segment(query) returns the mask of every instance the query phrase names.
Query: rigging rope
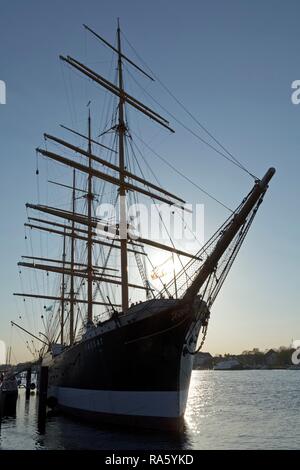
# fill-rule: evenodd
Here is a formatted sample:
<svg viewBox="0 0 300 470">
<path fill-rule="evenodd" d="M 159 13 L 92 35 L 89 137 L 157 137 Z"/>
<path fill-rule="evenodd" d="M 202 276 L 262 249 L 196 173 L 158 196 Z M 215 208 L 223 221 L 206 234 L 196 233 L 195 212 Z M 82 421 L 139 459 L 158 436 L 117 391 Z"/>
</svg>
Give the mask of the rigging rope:
<svg viewBox="0 0 300 470">
<path fill-rule="evenodd" d="M 170 112 L 159 102 L 152 97 L 147 90 L 144 89 L 133 77 L 126 66 L 128 72 L 133 79 L 153 101 L 157 104 L 169 115 L 179 124 L 203 143 L 227 160 L 238 167 L 247 174 L 254 179 L 258 178 L 252 173 L 214 136 L 186 107 L 168 88 L 151 69 L 141 57 L 136 50 L 131 44 L 124 34 L 123 32 L 122 34 L 125 40 L 134 52 L 138 58 L 150 72 L 154 77 L 155 79 L 162 87 L 189 116 L 207 135 L 227 153 L 227 155 L 219 150 L 200 136 L 186 125 Z"/>
<path fill-rule="evenodd" d="M 191 184 L 209 197 L 216 202 L 232 213 L 234 213 L 234 211 L 226 205 L 219 200 L 213 196 L 207 191 L 205 190 L 192 180 L 174 166 L 152 148 L 140 137 L 134 132 L 132 132 L 150 151 L 167 165 L 174 171 L 186 180 Z"/>
<path fill-rule="evenodd" d="M 169 231 L 166 226 L 165 222 L 164 222 L 160 212 L 153 198 L 151 198 L 157 211 L 159 218 L 169 238 L 170 242 L 174 249 L 175 249 L 175 245 Z M 132 153 L 134 157 L 136 162 L 143 177 L 145 180 L 145 176 L 142 170 L 138 161 L 137 157 L 136 157 L 133 149 L 131 139 L 129 142 L 131 147 Z M 182 267 L 183 270 L 184 268 L 184 266 L 181 259 L 179 255 L 177 255 L 178 257 L 178 259 Z M 148 189 L 150 189 L 149 186 Z"/>
</svg>

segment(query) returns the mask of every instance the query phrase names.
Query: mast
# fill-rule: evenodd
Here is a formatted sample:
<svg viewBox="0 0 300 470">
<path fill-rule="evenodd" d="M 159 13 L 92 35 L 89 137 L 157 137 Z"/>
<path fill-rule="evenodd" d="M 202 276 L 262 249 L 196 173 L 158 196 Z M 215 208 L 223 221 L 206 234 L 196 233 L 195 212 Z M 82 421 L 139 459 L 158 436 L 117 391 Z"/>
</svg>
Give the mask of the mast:
<svg viewBox="0 0 300 470">
<path fill-rule="evenodd" d="M 125 177 L 124 173 L 125 169 L 124 148 L 124 140 L 126 129 L 124 119 L 124 105 L 125 101 L 124 96 L 122 60 L 121 42 L 119 20 L 118 21 L 117 37 L 118 47 L 118 75 L 120 95 L 119 98 L 118 134 L 119 138 L 119 158 L 120 180 L 119 192 L 120 208 L 120 223 L 121 257 L 121 268 L 122 290 L 122 309 L 125 314 L 128 308 L 128 271 L 127 248 L 127 226 L 126 203 L 126 191 L 124 181 Z"/>
<path fill-rule="evenodd" d="M 62 276 L 61 301 L 61 343 L 63 346 L 64 340 L 64 319 L 65 299 L 65 266 L 66 252 L 65 248 L 66 242 L 66 229 L 64 229 L 63 242 L 63 246 L 62 263 L 63 265 Z"/>
<path fill-rule="evenodd" d="M 73 218 L 72 222 L 71 229 L 72 238 L 71 236 L 71 251 L 70 268 L 71 272 L 70 283 L 70 345 L 72 345 L 74 341 L 74 297 L 75 299 L 74 290 L 74 277 L 73 273 L 74 269 L 75 241 L 75 235 L 74 231 L 75 227 L 75 221 Z M 72 212 L 74 217 L 75 211 L 75 201 L 76 189 L 75 191 L 76 185 L 76 173 L 74 168 L 73 173 L 73 180 L 72 203 Z"/>
<path fill-rule="evenodd" d="M 37 264 L 32 257 L 32 263 L 19 263 L 29 268 L 44 270 L 64 275 L 62 295 L 54 298 L 60 301 L 62 307 L 61 330 L 61 336 L 63 341 L 66 302 L 70 302 L 70 332 L 70 344 L 74 343 L 74 306 L 78 302 L 87 303 L 87 323 L 93 323 L 93 305 L 98 303 L 93 301 L 93 282 L 107 282 L 121 287 L 122 311 L 126 313 L 128 306 L 129 288 L 145 289 L 148 294 L 152 290 L 145 281 L 142 286 L 133 284 L 128 282 L 128 263 L 127 252 L 132 252 L 139 256 L 146 255 L 140 248 L 145 244 L 191 258 L 196 258 L 195 256 L 172 247 L 141 238 L 134 242 L 127 233 L 126 191 L 134 191 L 185 211 L 184 200 L 156 184 L 146 180 L 142 177 L 127 171 L 125 159 L 125 140 L 127 130 L 125 120 L 125 103 L 171 132 L 175 132 L 169 127 L 169 122 L 154 110 L 149 107 L 126 92 L 123 80 L 123 61 L 125 61 L 149 78 L 153 80 L 149 75 L 122 53 L 120 25 L 118 20 L 117 35 L 117 48 L 113 47 L 105 40 L 88 28 L 96 37 L 117 54 L 118 58 L 118 85 L 112 83 L 70 56 L 65 57 L 60 56 L 62 60 L 85 75 L 117 97 L 119 101 L 118 106 L 117 126 L 113 126 L 118 140 L 118 150 L 114 150 L 93 140 L 91 134 L 91 116 L 89 111 L 88 120 L 88 136 L 63 126 L 65 129 L 87 140 L 89 144 L 85 150 L 62 139 L 46 134 L 44 137 L 87 158 L 87 163 L 83 164 L 77 161 L 46 150 L 37 149 L 37 152 L 43 156 L 87 175 L 87 186 L 86 191 L 75 187 L 75 172 L 73 172 L 74 178 L 73 187 L 69 188 L 73 190 L 73 211 L 64 211 L 57 208 L 38 205 L 26 204 L 27 208 L 44 212 L 63 219 L 70 222 L 59 223 L 55 220 L 47 221 L 35 218 L 29 218 L 30 221 L 40 222 L 40 225 L 24 224 L 31 228 L 71 238 L 71 259 L 66 261 L 64 252 L 64 260 L 40 259 L 56 265 Z M 119 229 L 100 220 L 93 214 L 93 201 L 95 196 L 93 192 L 93 177 L 117 186 L 120 204 Z M 97 244 L 120 250 L 121 277 L 108 274 L 106 266 L 101 276 L 97 271 L 101 268 L 93 266 L 93 244 Z M 118 164 L 114 164 L 92 153 L 92 143 L 96 144 L 107 150 L 117 153 L 119 158 Z M 79 264 L 75 262 L 75 245 L 77 239 L 86 243 L 87 251 L 86 262 L 83 269 L 79 269 Z M 78 191 L 86 192 L 87 206 L 85 213 L 75 213 L 75 195 Z M 87 280 L 86 296 L 84 300 L 74 291 L 74 282 L 76 276 Z M 65 276 L 70 276 L 70 289 L 69 296 L 65 297 Z M 110 169 L 113 173 L 96 169 L 94 163 Z M 107 231 L 114 235 L 113 241 L 108 241 Z M 96 228 L 102 230 L 103 234 L 96 238 Z M 25 294 L 37 298 L 47 297 L 33 294 Z M 53 182 L 60 186 L 69 187 L 61 183 Z"/>
<path fill-rule="evenodd" d="M 89 109 L 88 122 L 88 143 L 89 165 L 88 182 L 87 205 L 87 221 L 88 225 L 87 256 L 87 279 L 88 284 L 87 301 L 88 299 L 87 318 L 89 324 L 93 321 L 93 274 L 92 251 L 93 242 L 92 219 L 92 203 L 93 199 L 92 186 L 92 160 L 91 156 L 92 152 L 91 143 L 91 120 L 90 111 Z"/>
</svg>

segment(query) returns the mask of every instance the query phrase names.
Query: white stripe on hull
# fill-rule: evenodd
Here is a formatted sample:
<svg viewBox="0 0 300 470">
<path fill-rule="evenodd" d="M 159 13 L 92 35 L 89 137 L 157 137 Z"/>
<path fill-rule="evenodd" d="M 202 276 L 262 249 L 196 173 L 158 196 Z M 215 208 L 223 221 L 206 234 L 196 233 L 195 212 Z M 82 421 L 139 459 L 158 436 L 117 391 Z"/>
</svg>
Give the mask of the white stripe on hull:
<svg viewBox="0 0 300 470">
<path fill-rule="evenodd" d="M 179 400 L 180 400 L 179 404 L 182 414 L 184 414 L 186 407 L 188 396 L 190 380 L 192 371 L 193 363 L 193 358 L 194 357 L 189 354 L 184 355 L 186 356 L 182 355 L 181 359 L 180 372 L 180 385 Z"/>
<path fill-rule="evenodd" d="M 188 390 L 180 391 L 111 391 L 95 390 L 79 389 L 63 387 L 49 387 L 48 392 L 48 397 L 52 396 L 56 397 L 58 401 L 58 405 L 85 411 L 120 415 L 143 416 L 167 418 L 177 418 L 183 416 L 186 400 L 181 398 L 187 396 Z"/>
<path fill-rule="evenodd" d="M 180 381 L 180 408 L 183 413 L 184 414 L 188 398 L 189 387 L 193 366 L 194 359 L 194 355 L 188 353 L 183 350 L 181 357 L 180 370 L 179 383 Z M 191 325 L 190 330 L 186 337 L 186 344 L 190 344 L 190 349 L 194 352 L 196 347 L 199 333 L 201 326 L 200 320 L 196 325 Z"/>
</svg>

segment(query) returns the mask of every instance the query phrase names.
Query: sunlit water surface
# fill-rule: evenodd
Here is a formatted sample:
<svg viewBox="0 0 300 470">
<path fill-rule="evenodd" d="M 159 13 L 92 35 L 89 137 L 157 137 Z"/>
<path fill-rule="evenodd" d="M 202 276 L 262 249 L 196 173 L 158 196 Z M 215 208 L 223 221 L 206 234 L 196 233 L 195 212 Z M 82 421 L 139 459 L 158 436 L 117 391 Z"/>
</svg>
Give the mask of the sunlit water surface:
<svg viewBox="0 0 300 470">
<path fill-rule="evenodd" d="M 249 371 L 193 371 L 187 409 L 185 429 L 179 437 L 164 433 L 106 429 L 83 423 L 62 416 L 48 417 L 45 430 L 39 429 L 37 417 L 37 401 L 35 395 L 31 396 L 29 401 L 25 401 L 25 391 L 20 389 L 16 417 L 3 418 L 0 427 L 0 449 L 103 449 L 107 450 L 136 449 L 158 449 L 162 450 L 179 449 L 300 449 L 300 370 L 270 370 L 260 371 L 253 370 Z"/>
</svg>

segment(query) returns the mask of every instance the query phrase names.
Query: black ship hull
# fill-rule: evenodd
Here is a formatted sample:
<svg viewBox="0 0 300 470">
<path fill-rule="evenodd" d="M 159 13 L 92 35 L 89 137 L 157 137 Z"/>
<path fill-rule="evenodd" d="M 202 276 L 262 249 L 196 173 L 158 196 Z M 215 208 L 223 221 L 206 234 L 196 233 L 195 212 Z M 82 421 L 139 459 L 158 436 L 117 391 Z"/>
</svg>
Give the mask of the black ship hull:
<svg viewBox="0 0 300 470">
<path fill-rule="evenodd" d="M 180 429 L 183 423 L 193 362 L 193 355 L 202 321 L 202 314 L 204 303 L 198 300 L 197 306 L 185 305 L 178 301 L 164 299 L 145 302 L 134 307 L 125 315 L 109 320 L 98 327 L 90 328 L 81 341 L 52 359 L 49 364 L 48 398 L 57 403 L 58 407 L 65 412 L 94 421 L 140 426 L 147 428 Z"/>
</svg>

